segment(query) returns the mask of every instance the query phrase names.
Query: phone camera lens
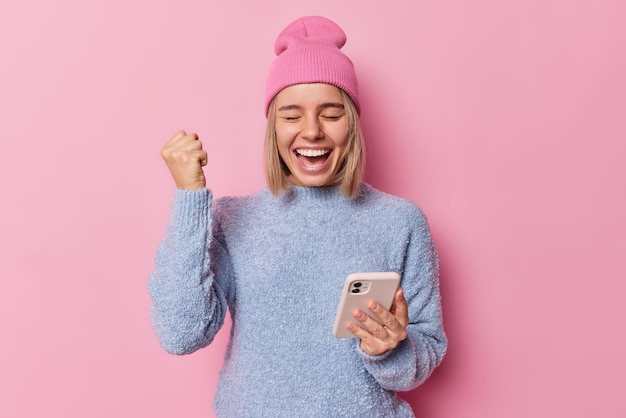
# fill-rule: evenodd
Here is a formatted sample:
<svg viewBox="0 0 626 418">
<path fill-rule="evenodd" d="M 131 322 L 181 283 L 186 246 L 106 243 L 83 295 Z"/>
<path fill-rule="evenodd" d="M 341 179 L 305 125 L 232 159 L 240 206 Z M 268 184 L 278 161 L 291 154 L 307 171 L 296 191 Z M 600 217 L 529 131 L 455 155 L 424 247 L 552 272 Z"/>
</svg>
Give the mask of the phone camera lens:
<svg viewBox="0 0 626 418">
<path fill-rule="evenodd" d="M 355 282 L 354 285 L 355 288 L 357 288 L 361 287 L 362 283 L 360 282 Z"/>
<path fill-rule="evenodd" d="M 354 288 L 350 291 L 353 293 L 358 293 L 361 291 L 357 288 Z"/>
</svg>

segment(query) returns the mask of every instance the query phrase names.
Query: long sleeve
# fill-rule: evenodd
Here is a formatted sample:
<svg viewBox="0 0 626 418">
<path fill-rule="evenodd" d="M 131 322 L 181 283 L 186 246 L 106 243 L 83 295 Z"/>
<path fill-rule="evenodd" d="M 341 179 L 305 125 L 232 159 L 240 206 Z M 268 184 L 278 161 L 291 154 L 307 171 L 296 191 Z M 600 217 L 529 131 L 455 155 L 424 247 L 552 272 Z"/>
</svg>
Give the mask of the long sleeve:
<svg viewBox="0 0 626 418">
<path fill-rule="evenodd" d="M 423 383 L 442 360 L 447 348 L 447 339 L 443 329 L 439 288 L 438 259 L 426 219 L 422 212 L 418 208 L 412 219 L 411 231 L 407 245 L 401 285 L 408 303 L 409 313 L 408 338 L 402 342 L 393 350 L 378 356 L 369 356 L 357 347 L 367 369 L 384 389 L 398 391 L 408 391 Z"/>
<path fill-rule="evenodd" d="M 222 258 L 221 263 L 228 264 L 226 254 L 218 240 L 213 239 L 211 216 L 212 196 L 209 190 L 204 189 L 199 191 L 189 191 L 177 190 L 173 196 L 169 222 L 165 235 L 157 250 L 155 268 L 149 279 L 149 289 L 152 300 L 151 314 L 153 326 L 163 348 L 172 354 L 187 354 L 206 346 L 211 342 L 223 324 L 227 309 L 226 294 L 227 290 L 214 277 L 211 267 L 210 253 Z"/>
<path fill-rule="evenodd" d="M 365 185 L 357 199 L 345 198 L 339 188 L 295 187 L 276 197 L 266 189 L 252 196 L 213 198 L 208 190 L 175 193 L 166 234 L 158 250 L 155 270 L 150 279 L 154 328 L 165 350 L 178 354 L 189 353 L 210 343 L 222 325 L 227 311 L 232 319 L 232 327 L 214 403 L 218 416 L 285 416 L 295 410 L 302 416 L 383 416 L 414 417 L 410 406 L 393 392 L 410 389 L 423 381 L 441 360 L 447 343 L 441 325 L 436 256 L 425 219 L 415 204 L 383 193 Z M 402 275 L 402 286 L 409 304 L 409 337 L 395 349 L 378 357 L 370 357 L 354 348 L 357 339 L 337 339 L 332 334 L 332 324 L 342 286 L 348 273 L 368 271 L 396 271 Z"/>
</svg>

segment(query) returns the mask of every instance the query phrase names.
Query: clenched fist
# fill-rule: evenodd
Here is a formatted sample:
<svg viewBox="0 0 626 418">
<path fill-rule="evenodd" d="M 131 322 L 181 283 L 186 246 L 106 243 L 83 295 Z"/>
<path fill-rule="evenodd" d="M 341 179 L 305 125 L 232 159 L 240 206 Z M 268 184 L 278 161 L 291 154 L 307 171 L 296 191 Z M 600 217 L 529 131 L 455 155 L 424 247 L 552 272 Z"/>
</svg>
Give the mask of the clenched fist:
<svg viewBox="0 0 626 418">
<path fill-rule="evenodd" d="M 177 187 L 184 190 L 199 190 L 206 187 L 206 181 L 202 167 L 207 164 L 207 153 L 202 148 L 202 143 L 195 132 L 189 134 L 181 130 L 174 135 L 161 149 L 161 155 L 169 169 Z"/>
</svg>

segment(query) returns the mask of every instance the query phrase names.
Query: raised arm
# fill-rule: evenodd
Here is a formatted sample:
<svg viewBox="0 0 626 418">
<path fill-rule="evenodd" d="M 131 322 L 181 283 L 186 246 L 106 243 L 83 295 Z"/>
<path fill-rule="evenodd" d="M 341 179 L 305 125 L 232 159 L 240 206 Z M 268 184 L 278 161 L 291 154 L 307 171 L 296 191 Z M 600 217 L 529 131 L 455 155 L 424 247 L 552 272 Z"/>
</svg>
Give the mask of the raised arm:
<svg viewBox="0 0 626 418">
<path fill-rule="evenodd" d="M 151 315 L 154 329 L 164 349 L 175 354 L 186 354 L 208 345 L 223 324 L 227 308 L 226 298 L 227 286 L 218 282 L 214 270 L 227 272 L 229 263 L 227 256 L 218 238 L 214 237 L 211 212 L 212 199 L 211 192 L 205 188 L 205 180 L 202 168 L 206 163 L 206 154 L 197 135 L 180 131 L 162 148 L 161 153 L 178 187 L 173 197 L 169 221 L 165 235 L 157 250 L 155 268 L 149 279 L 149 289 L 152 299 Z"/>
</svg>

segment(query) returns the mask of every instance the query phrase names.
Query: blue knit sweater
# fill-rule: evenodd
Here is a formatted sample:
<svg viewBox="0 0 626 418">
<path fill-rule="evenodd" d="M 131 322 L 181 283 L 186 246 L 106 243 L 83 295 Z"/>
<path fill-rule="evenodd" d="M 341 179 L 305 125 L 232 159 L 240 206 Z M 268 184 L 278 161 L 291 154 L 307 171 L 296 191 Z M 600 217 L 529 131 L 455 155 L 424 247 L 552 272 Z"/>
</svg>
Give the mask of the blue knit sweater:
<svg viewBox="0 0 626 418">
<path fill-rule="evenodd" d="M 424 381 L 441 361 L 447 344 L 441 321 L 437 258 L 426 219 L 418 207 L 411 202 L 385 194 L 365 184 L 355 199 L 344 198 L 339 188 L 316 188 L 296 187 L 277 197 L 265 190 L 251 196 L 213 199 L 209 190 L 175 192 L 166 234 L 158 249 L 155 269 L 148 282 L 153 302 L 152 313 L 153 326 L 165 351 L 178 354 L 190 353 L 208 345 L 222 326 L 228 308 L 232 319 L 231 335 L 214 402 L 215 412 L 221 417 L 413 417 L 412 408 L 394 392 L 410 390 Z M 401 285 L 409 304 L 409 338 L 393 350 L 378 356 L 369 356 L 360 349 L 357 339 L 338 339 L 332 336 L 332 327 L 343 283 L 348 273 L 369 271 L 396 271 L 402 275 Z"/>
</svg>

